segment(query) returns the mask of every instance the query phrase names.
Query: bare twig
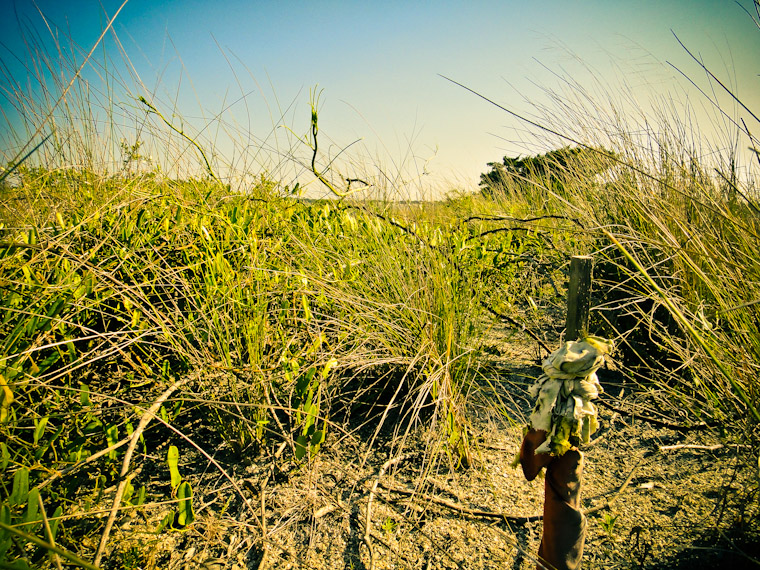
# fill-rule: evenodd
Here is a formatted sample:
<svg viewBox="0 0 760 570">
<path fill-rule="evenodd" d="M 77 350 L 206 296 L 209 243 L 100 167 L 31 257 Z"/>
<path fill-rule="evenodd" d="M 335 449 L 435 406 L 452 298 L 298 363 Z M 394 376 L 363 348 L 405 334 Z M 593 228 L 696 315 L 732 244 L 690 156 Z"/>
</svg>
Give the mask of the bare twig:
<svg viewBox="0 0 760 570">
<path fill-rule="evenodd" d="M 100 451 L 95 453 L 80 461 L 52 475 L 47 479 L 36 486 L 38 490 L 42 489 L 57 479 L 77 470 L 82 467 L 115 450 L 130 442 L 133 437 L 130 436 Z"/>
<path fill-rule="evenodd" d="M 463 222 L 466 223 L 472 221 L 506 221 L 522 223 L 527 223 L 536 221 L 540 221 L 548 219 L 555 219 L 571 221 L 582 228 L 585 229 L 582 223 L 576 218 L 560 215 L 543 215 L 527 218 L 518 218 L 510 216 L 471 216 L 464 219 Z"/>
<path fill-rule="evenodd" d="M 13 526 L 0 521 L 0 529 L 16 536 L 30 543 L 54 553 L 58 554 L 80 567 L 89 570 L 101 570 L 98 566 L 90 563 L 78 557 L 74 554 L 56 545 L 46 542 L 33 534 L 26 533 Z"/>
<path fill-rule="evenodd" d="M 586 510 L 583 514 L 588 515 L 599 511 L 610 506 L 612 502 L 616 500 L 628 486 L 632 480 L 636 472 L 642 463 L 641 458 L 631 471 L 626 479 L 623 483 L 612 496 L 601 504 Z"/>
<path fill-rule="evenodd" d="M 457 568 L 464 569 L 463 563 L 452 556 L 448 550 L 440 544 L 413 519 L 407 519 L 407 522 L 413 526 L 420 535 L 428 540 L 433 548 L 439 551 L 442 556 L 449 559 Z M 398 556 L 400 560 L 408 564 L 398 551 L 392 548 L 374 533 L 371 534 L 372 538 Z M 377 498 L 389 506 L 397 510 L 397 512 L 401 513 L 398 506 L 394 501 L 380 494 L 376 494 Z M 358 520 L 357 515 L 351 515 L 353 520 Z"/>
<path fill-rule="evenodd" d="M 264 570 L 268 561 L 269 553 L 269 549 L 267 539 L 266 514 L 266 507 L 265 496 L 267 483 L 270 476 L 270 472 L 267 472 L 261 483 L 260 494 L 260 511 L 261 521 L 262 543 L 262 556 L 258 566 L 258 570 Z"/>
<path fill-rule="evenodd" d="M 672 423 L 621 409 L 614 406 L 603 399 L 599 398 L 593 402 L 624 416 L 635 416 L 635 418 L 646 422 L 656 426 L 680 432 L 698 431 L 714 427 L 718 423 L 712 423 L 700 422 L 696 424 L 687 426 Z"/>
<path fill-rule="evenodd" d="M 548 353 L 553 352 L 538 335 L 524 324 L 509 316 L 497 311 L 488 305 L 481 301 L 481 305 L 489 312 L 495 316 L 504 320 L 520 328 L 530 336 L 536 340 L 541 347 Z"/>
<path fill-rule="evenodd" d="M 167 120 L 159 110 L 144 97 L 141 96 L 137 98 L 142 104 L 146 106 L 149 112 L 156 115 L 171 129 L 184 138 L 196 148 L 200 154 L 204 162 L 207 172 L 211 178 L 218 181 L 222 180 L 215 174 L 205 153 L 200 144 L 184 132 L 184 130 L 177 127 Z"/>
<path fill-rule="evenodd" d="M 395 227 L 412 236 L 428 248 L 432 248 L 433 247 L 413 230 L 388 217 L 376 212 L 374 212 L 363 206 L 349 205 L 345 208 L 358 210 L 372 216 L 378 218 L 392 226 Z"/>
<path fill-rule="evenodd" d="M 380 483 L 379 486 L 388 491 L 410 497 L 424 502 L 433 503 L 447 508 L 468 516 L 479 518 L 488 518 L 501 520 L 519 524 L 542 520 L 543 515 L 522 516 L 508 515 L 503 513 L 481 509 L 472 509 L 442 498 L 434 496 L 421 494 L 413 490 L 391 486 Z"/>
<path fill-rule="evenodd" d="M 466 223 L 473 221 L 487 221 L 494 222 L 503 221 L 517 223 L 530 223 L 547 219 L 555 219 L 568 221 L 573 223 L 585 231 L 586 229 L 580 221 L 576 218 L 558 215 L 547 215 L 545 216 L 533 217 L 524 219 L 505 216 L 492 217 L 478 216 L 472 216 L 464 219 L 463 222 Z M 500 232 L 513 231 L 534 231 L 533 228 L 522 226 L 508 226 L 488 230 L 468 237 L 466 241 L 482 238 L 488 235 Z M 542 233 L 537 234 L 544 238 L 552 248 L 556 249 L 550 238 Z"/>
<path fill-rule="evenodd" d="M 319 96 L 317 93 L 316 96 L 312 95 L 311 108 L 311 126 L 313 142 L 312 148 L 313 152 L 311 163 L 311 170 L 318 180 L 329 189 L 332 193 L 340 198 L 344 198 L 357 191 L 350 189 L 350 181 L 349 179 L 347 191 L 343 192 L 339 190 L 330 182 L 325 178 L 324 173 L 318 171 L 316 165 L 316 161 L 318 153 L 318 102 Z"/>
<path fill-rule="evenodd" d="M 132 456 L 142 433 L 161 406 L 169 397 L 175 391 L 180 387 L 190 381 L 191 375 L 177 381 L 173 384 L 159 396 L 150 408 L 143 414 L 137 427 L 133 433 L 131 439 L 130 444 L 125 454 L 122 464 L 119 483 L 111 510 L 102 535 L 99 546 L 96 553 L 94 564 L 99 565 L 105 550 L 118 510 L 122 497 L 131 478 L 127 476 L 129 471 Z"/>
<path fill-rule="evenodd" d="M 675 444 L 677 445 L 659 446 L 659 450 L 663 451 L 681 449 L 688 449 L 703 450 L 714 451 L 726 447 L 722 444 L 708 445 L 684 444 Z"/>
<path fill-rule="evenodd" d="M 175 427 L 160 417 L 155 418 L 168 429 L 175 433 L 193 447 L 214 466 L 231 485 L 242 499 L 245 506 L 249 511 L 255 520 L 261 524 L 258 520 L 258 514 L 251 505 L 250 501 L 246 498 L 240 486 L 232 477 L 207 451 L 185 434 Z"/>
<path fill-rule="evenodd" d="M 366 510 L 365 523 L 365 533 L 363 537 L 363 541 L 368 549 L 369 555 L 369 563 L 368 570 L 374 570 L 375 564 L 375 559 L 371 541 L 371 521 L 372 503 L 378 487 L 381 478 L 390 467 L 410 458 L 413 454 L 403 454 L 390 459 L 383 464 L 380 469 L 369 494 Z"/>
</svg>

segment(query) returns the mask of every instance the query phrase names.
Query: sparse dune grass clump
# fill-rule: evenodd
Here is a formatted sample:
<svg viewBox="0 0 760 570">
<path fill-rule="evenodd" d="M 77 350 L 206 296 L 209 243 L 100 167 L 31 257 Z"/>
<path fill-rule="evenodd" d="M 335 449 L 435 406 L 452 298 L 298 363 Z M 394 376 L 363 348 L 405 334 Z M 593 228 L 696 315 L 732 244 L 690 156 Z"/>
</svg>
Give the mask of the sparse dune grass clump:
<svg viewBox="0 0 760 570">
<path fill-rule="evenodd" d="M 525 208 L 573 221 L 584 236 L 578 253 L 591 253 L 595 256 L 596 294 L 592 325 L 617 340 L 626 375 L 658 397 L 650 404 L 669 417 L 685 415 L 690 422 L 733 427 L 738 438 L 753 442 L 746 449 L 756 449 L 760 406 L 757 377 L 758 347 L 758 231 L 758 141 L 746 124 L 758 118 L 740 103 L 739 115 L 729 116 L 730 133 L 724 133 L 725 140 L 739 141 L 727 147 L 718 147 L 703 139 L 689 107 L 671 100 L 650 115 L 643 109 L 617 107 L 613 98 L 599 102 L 577 83 L 568 80 L 563 93 L 549 92 L 554 101 L 574 101 L 572 112 L 558 104 L 559 111 L 540 109 L 541 119 L 531 120 L 538 136 L 559 145 L 571 143 L 573 150 L 542 155 L 537 163 L 521 161 L 494 165 L 482 181 L 484 190 L 506 209 L 522 202 Z"/>
<path fill-rule="evenodd" d="M 143 452 L 151 453 L 162 425 L 181 432 L 188 448 L 185 453 L 204 453 L 197 435 L 209 429 L 237 460 L 252 461 L 275 447 L 296 465 L 317 456 L 321 446 L 360 436 L 371 444 L 384 428 L 402 451 L 405 433 L 420 422 L 432 426 L 430 446 L 447 451 L 453 464 L 470 462 L 471 444 L 465 404 L 468 386 L 475 372 L 481 309 L 476 300 L 481 284 L 477 265 L 467 263 L 466 228 L 449 231 L 409 216 L 397 220 L 370 204 L 301 201 L 282 197 L 265 184 L 250 195 L 231 194 L 215 181 L 181 182 L 103 178 L 85 193 L 59 202 L 53 193 L 96 177 L 66 173 L 62 182 L 42 171 L 21 167 L 17 184 L 4 191 L 5 220 L 2 242 L 4 359 L 2 368 L 4 469 L 13 475 L 7 524 L 24 522 L 33 488 L 43 497 L 76 495 L 92 509 L 107 509 L 101 489 L 117 483 L 126 444 L 139 435 Z M 80 537 L 103 531 L 86 515 L 66 524 L 56 543 L 86 557 Z M 115 505 L 146 505 L 146 487 L 129 484 Z M 145 416 L 147 406 L 169 392 L 174 396 L 160 407 L 160 417 Z M 187 516 L 169 508 L 164 526 L 189 525 Z M 48 464 L 69 473 L 59 476 L 39 467 Z M 96 464 L 102 475 L 90 486 L 87 482 Z M 152 422 L 145 434 L 136 431 L 142 419 Z M 55 516 L 66 516 L 69 506 L 58 504 Z M 28 204 L 29 216 L 18 215 L 19 204 Z"/>
<path fill-rule="evenodd" d="M 381 527 L 371 520 L 382 478 L 398 467 L 427 490 L 470 468 L 472 482 L 485 470 L 484 449 L 512 452 L 497 437 L 519 434 L 526 414 L 524 390 L 539 363 L 563 338 L 568 258 L 581 253 L 595 257 L 590 331 L 615 341 L 614 369 L 599 372 L 614 393 L 604 404 L 682 432 L 708 428 L 739 464 L 755 466 L 760 445 L 760 334 L 760 204 L 757 193 L 758 142 L 746 125 L 755 115 L 733 119 L 747 154 L 702 146 L 696 127 L 665 106 L 654 121 L 625 122 L 626 111 L 591 100 L 579 86 L 568 94 L 548 93 L 561 110 L 530 121 L 544 153 L 492 163 L 481 179 L 481 191 L 425 202 L 398 199 L 401 176 L 337 172 L 341 164 L 318 147 L 318 96 L 303 118 L 306 136 L 293 126 L 286 141 L 265 140 L 252 150 L 250 135 L 221 120 L 215 125 L 241 137 L 227 162 L 203 126 L 195 130 L 139 81 L 127 86 L 110 61 L 33 44 L 27 57 L 39 59 L 30 93 L 15 79 L 11 84 L 19 115 L 7 143 L 15 152 L 0 175 L 0 564 L 9 568 L 161 567 L 208 543 L 232 561 L 235 537 L 244 536 L 243 561 L 261 569 L 277 549 L 289 561 L 318 554 L 313 544 L 320 518 L 334 512 L 343 517 L 330 531 L 345 534 L 347 564 L 377 561 L 373 546 L 413 537 L 453 562 L 443 540 L 419 532 L 430 508 L 390 511 Z M 724 502 L 719 520 L 744 520 L 758 489 L 746 487 L 741 504 Z M 77 78 L 87 63 L 107 78 L 102 92 Z M 528 557 L 515 532 L 498 530 L 509 550 Z M 301 531 L 298 557 L 279 539 Z M 321 198 L 304 198 L 302 183 L 325 191 Z M 458 514 L 500 515 L 454 504 Z M 114 113 L 117 92 L 127 116 Z M 294 163 L 299 182 L 283 176 Z M 499 494 L 489 479 L 486 501 Z"/>
</svg>

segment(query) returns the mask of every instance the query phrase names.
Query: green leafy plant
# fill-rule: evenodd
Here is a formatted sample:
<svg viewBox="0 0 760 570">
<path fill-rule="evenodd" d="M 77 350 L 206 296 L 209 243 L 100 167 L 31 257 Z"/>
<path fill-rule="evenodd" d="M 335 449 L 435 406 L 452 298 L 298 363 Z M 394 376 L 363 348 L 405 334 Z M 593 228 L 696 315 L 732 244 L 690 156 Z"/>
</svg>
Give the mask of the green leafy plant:
<svg viewBox="0 0 760 570">
<path fill-rule="evenodd" d="M 169 468 L 172 496 L 178 498 L 178 503 L 175 511 L 166 515 L 158 530 L 166 527 L 176 530 L 184 530 L 194 522 L 195 518 L 193 507 L 193 495 L 192 488 L 189 482 L 183 480 L 179 472 L 179 452 L 177 447 L 172 445 L 167 452 L 167 464 Z"/>
<path fill-rule="evenodd" d="M 383 520 L 382 529 L 385 534 L 391 534 L 398 528 L 399 524 L 398 522 L 389 517 L 387 517 Z"/>
<path fill-rule="evenodd" d="M 614 542 L 616 533 L 616 523 L 620 515 L 612 515 L 612 513 L 604 512 L 599 523 L 607 538 L 607 540 Z"/>
</svg>

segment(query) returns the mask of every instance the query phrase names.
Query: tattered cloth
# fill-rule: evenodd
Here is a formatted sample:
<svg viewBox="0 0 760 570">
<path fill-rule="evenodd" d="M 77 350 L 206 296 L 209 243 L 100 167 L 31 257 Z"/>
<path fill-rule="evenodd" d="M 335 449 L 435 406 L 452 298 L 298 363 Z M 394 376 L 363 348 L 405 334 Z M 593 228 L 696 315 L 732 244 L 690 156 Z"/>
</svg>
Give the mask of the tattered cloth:
<svg viewBox="0 0 760 570">
<path fill-rule="evenodd" d="M 536 398 L 536 403 L 530 417 L 529 427 L 535 430 L 547 432 L 548 436 L 542 445 L 535 449 L 535 453 L 548 453 L 554 456 L 561 456 L 570 449 L 584 443 L 588 443 L 591 435 L 598 427 L 596 406 L 591 402 L 603 391 L 595 372 L 603 365 L 605 355 L 611 352 L 613 344 L 609 341 L 595 337 L 588 337 L 581 341 L 569 341 L 542 362 L 543 373 L 529 390 L 532 397 Z"/>
</svg>

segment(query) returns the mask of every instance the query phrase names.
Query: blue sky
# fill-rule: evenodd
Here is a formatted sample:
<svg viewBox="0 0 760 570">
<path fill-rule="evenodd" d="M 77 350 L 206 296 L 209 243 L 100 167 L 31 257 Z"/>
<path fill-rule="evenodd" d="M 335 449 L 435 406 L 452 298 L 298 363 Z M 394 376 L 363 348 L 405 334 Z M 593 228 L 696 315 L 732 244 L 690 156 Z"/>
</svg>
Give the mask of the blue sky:
<svg viewBox="0 0 760 570">
<path fill-rule="evenodd" d="M 738 4 L 728 0 L 648 0 L 639 2 L 610 0 L 424 2 L 172 1 L 129 0 L 113 27 L 143 86 L 129 83 L 129 94 L 113 91 L 121 109 L 140 115 L 133 96 L 144 93 L 162 109 L 176 114 L 218 146 L 218 152 L 239 168 L 261 168 L 286 178 L 299 175 L 299 167 L 281 167 L 289 154 L 308 158 L 308 150 L 295 139 L 308 131 L 310 88 L 320 88 L 320 145 L 330 157 L 354 142 L 342 157 L 355 162 L 341 164 L 347 176 L 373 169 L 392 177 L 400 170 L 407 181 L 424 172 L 431 185 L 474 187 L 487 162 L 546 148 L 552 141 L 535 141 L 519 121 L 440 77 L 446 75 L 516 111 L 534 116 L 548 100 L 545 89 L 560 90 L 568 76 L 603 100 L 618 92 L 635 96 L 642 107 L 659 95 L 701 103 L 695 89 L 685 95 L 688 84 L 668 61 L 707 87 L 704 75 L 675 40 L 673 32 L 731 86 L 754 111 L 760 110 L 760 31 Z M 37 5 L 52 26 L 59 28 L 86 51 L 95 43 L 107 19 L 122 2 L 38 0 Z M 19 24 L 43 38 L 51 36 L 33 3 L 19 0 L 7 4 L 0 30 L 2 62 L 17 80 L 23 75 L 13 56 L 29 52 L 20 40 Z M 226 138 L 234 122 L 236 143 L 278 148 L 282 155 L 245 162 Z M 110 35 L 103 45 L 117 66 L 125 64 L 116 42 Z M 0 103 L 7 117 L 14 116 L 7 96 Z M 93 85 L 99 79 L 93 69 L 84 74 Z M 228 133 L 215 117 L 222 109 Z M 702 121 L 712 121 L 707 104 Z M 754 11 L 750 0 L 740 1 L 746 9 Z"/>
</svg>

